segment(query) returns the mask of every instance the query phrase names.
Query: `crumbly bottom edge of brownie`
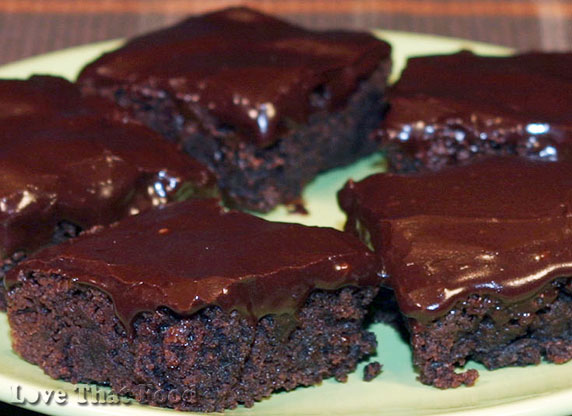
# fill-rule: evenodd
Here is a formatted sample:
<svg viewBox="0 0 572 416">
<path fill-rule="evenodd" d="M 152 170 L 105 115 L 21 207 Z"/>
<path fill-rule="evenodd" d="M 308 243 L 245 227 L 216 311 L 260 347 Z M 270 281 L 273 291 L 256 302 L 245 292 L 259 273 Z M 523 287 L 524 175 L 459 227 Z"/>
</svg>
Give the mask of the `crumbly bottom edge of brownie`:
<svg viewBox="0 0 572 416">
<path fill-rule="evenodd" d="M 348 287 L 333 291 L 314 290 L 296 315 L 268 315 L 254 323 L 235 311 L 228 313 L 215 306 L 205 308 L 189 317 L 180 317 L 166 309 L 140 314 L 133 324 L 133 333 L 129 335 L 115 314 L 112 302 L 104 292 L 57 275 L 21 274 L 19 283 L 8 292 L 9 299 L 8 312 L 14 350 L 24 359 L 39 366 L 51 377 L 70 381 L 108 385 L 117 393 L 127 395 L 149 405 L 196 411 L 221 411 L 242 404 L 248 406 L 278 390 L 291 390 L 298 386 L 315 385 L 329 376 L 343 382 L 359 361 L 375 351 L 376 341 L 374 334 L 364 330 L 363 319 L 377 289 Z"/>
<path fill-rule="evenodd" d="M 399 133 L 391 133 L 385 130 L 379 130 L 377 135 L 387 158 L 390 172 L 405 173 L 423 170 L 437 170 L 449 165 L 468 163 L 476 157 L 487 156 L 520 156 L 538 160 L 553 161 L 565 157 L 570 159 L 572 151 L 572 145 L 564 145 L 550 132 L 544 134 L 532 135 L 525 130 L 525 126 L 516 125 L 495 124 L 483 126 L 481 122 L 460 121 L 457 117 L 437 124 L 420 124 L 424 126 L 420 130 L 413 125 L 407 126 Z M 406 134 L 409 138 L 403 142 L 399 138 L 400 133 Z"/>
<path fill-rule="evenodd" d="M 443 389 L 474 384 L 479 375 L 476 369 L 461 370 L 468 360 L 480 362 L 489 370 L 510 366 L 523 366 L 540 363 L 543 358 L 550 362 L 559 364 L 572 360 L 572 278 L 562 278 L 549 283 L 542 291 L 530 298 L 516 303 L 508 304 L 490 296 L 475 294 L 460 302 L 445 315 L 429 323 L 423 323 L 411 318 L 403 319 L 409 330 L 415 368 L 419 370 L 419 379 L 422 383 L 432 385 Z"/>
<path fill-rule="evenodd" d="M 21 250 L 14 253 L 9 257 L 3 260 L 0 269 L 0 312 L 5 312 L 7 308 L 7 303 L 6 292 L 4 284 L 4 275 L 21 261 L 25 260 L 27 256 L 24 251 Z M 76 236 L 81 232 L 81 227 L 66 221 L 62 221 L 56 225 L 52 238 L 51 244 L 58 244 Z"/>
<path fill-rule="evenodd" d="M 320 172 L 351 163 L 378 150 L 380 145 L 371 132 L 379 125 L 387 108 L 384 96 L 388 75 L 391 69 L 391 62 L 386 59 L 368 79 L 361 82 L 357 90 L 342 109 L 331 112 L 321 110 L 311 115 L 306 124 L 299 124 L 289 121 L 286 134 L 269 147 L 260 148 L 250 142 L 236 142 L 232 128 L 222 124 L 206 114 L 204 109 L 188 104 L 191 108 L 183 110 L 179 108 L 179 103 L 165 91 L 155 89 L 146 85 L 115 85 L 95 88 L 89 80 L 83 81 L 83 92 L 89 94 L 98 94 L 118 102 L 122 107 L 130 109 L 134 116 L 166 137 L 181 144 L 185 151 L 211 168 L 217 175 L 220 188 L 229 206 L 265 212 L 280 204 L 294 203 L 299 200 L 303 187 Z M 319 91 L 310 98 L 314 103 L 325 100 Z M 202 124 L 183 114 L 201 114 Z"/>
</svg>

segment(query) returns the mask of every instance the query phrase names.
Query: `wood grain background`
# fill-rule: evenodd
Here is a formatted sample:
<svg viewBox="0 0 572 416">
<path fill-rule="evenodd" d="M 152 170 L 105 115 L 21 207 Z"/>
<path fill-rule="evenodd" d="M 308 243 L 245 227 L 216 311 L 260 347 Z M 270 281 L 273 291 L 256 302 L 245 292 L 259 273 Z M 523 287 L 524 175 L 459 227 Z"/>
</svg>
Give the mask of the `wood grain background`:
<svg viewBox="0 0 572 416">
<path fill-rule="evenodd" d="M 222 0 L 0 0 L 0 64 L 57 49 L 114 38 L 131 36 L 173 23 L 188 15 L 236 4 L 245 4 L 286 18 L 312 28 L 380 28 L 446 35 L 510 46 L 523 50 L 533 49 L 554 50 L 572 49 L 572 0 L 254 0 L 241 2 Z"/>
</svg>

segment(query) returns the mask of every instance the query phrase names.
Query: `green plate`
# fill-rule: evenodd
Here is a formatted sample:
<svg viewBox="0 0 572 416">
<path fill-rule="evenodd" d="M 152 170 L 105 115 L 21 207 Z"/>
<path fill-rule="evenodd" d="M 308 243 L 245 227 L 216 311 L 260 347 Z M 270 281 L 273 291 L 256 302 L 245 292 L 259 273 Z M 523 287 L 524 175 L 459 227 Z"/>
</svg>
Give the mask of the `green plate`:
<svg viewBox="0 0 572 416">
<path fill-rule="evenodd" d="M 379 354 L 375 359 L 383 363 L 383 373 L 371 383 L 361 381 L 363 364 L 344 384 L 327 379 L 322 385 L 274 395 L 249 409 L 241 407 L 226 413 L 230 415 L 262 415 L 266 416 L 311 415 L 461 415 L 566 415 L 572 413 L 572 362 L 564 365 L 543 364 L 534 366 L 487 371 L 477 364 L 469 363 L 470 367 L 479 368 L 481 376 L 474 387 L 443 391 L 419 384 L 412 366 L 410 349 L 394 330 L 380 325 L 374 325 L 372 329 L 378 337 Z M 57 404 L 53 396 L 51 404 L 45 404 L 43 399 L 29 408 L 52 415 L 151 415 L 180 414 L 173 411 L 142 406 L 136 403 L 124 404 L 102 404 L 102 395 L 109 390 L 101 388 L 99 399 L 94 394 L 86 405 L 73 384 L 50 379 L 39 368 L 21 360 L 11 351 L 9 333 L 5 316 L 0 316 L 0 399 L 7 402 L 19 401 L 15 391 L 20 387 L 20 397 L 36 400 L 39 393 L 44 399 L 52 391 L 68 396 L 65 404 Z M 310 215 L 288 214 L 282 207 L 265 216 L 270 219 L 341 228 L 345 219 L 335 200 L 336 191 L 350 178 L 359 179 L 385 168 L 381 156 L 373 156 L 348 167 L 335 170 L 320 176 L 308 186 L 304 195 Z M 54 74 L 74 78 L 82 65 L 106 51 L 118 46 L 121 41 L 112 41 L 67 50 L 29 59 L 0 68 L 0 77 L 24 78 L 34 73 Z M 399 73 L 407 56 L 422 54 L 453 52 L 463 48 L 486 54 L 505 54 L 511 51 L 505 48 L 462 40 L 407 33 L 379 31 L 379 35 L 393 44 L 395 64 L 394 77 Z"/>
</svg>

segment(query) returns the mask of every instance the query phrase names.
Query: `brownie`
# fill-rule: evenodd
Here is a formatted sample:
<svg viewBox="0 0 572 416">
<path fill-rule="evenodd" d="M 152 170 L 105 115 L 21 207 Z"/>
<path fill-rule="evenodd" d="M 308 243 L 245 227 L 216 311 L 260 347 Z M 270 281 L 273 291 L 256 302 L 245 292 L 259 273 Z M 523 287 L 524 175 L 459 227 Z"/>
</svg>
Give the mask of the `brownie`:
<svg viewBox="0 0 572 416">
<path fill-rule="evenodd" d="M 381 372 L 382 370 L 382 366 L 379 362 L 375 361 L 371 363 L 370 363 L 364 367 L 364 369 L 363 380 L 367 382 L 371 381 L 377 377 Z"/>
<path fill-rule="evenodd" d="M 183 199 L 192 195 L 212 195 L 216 187 L 214 177 L 206 167 L 181 152 L 155 132 L 138 122 L 129 120 L 125 111 L 108 101 L 98 97 L 83 98 L 77 86 L 61 78 L 37 76 L 26 80 L 0 80 L 0 202 L 0 256 L 4 261 L 2 274 L 16 261 L 43 246 L 77 235 L 80 230 L 96 225 L 111 223 L 121 218 L 173 200 Z"/>
<path fill-rule="evenodd" d="M 456 372 L 469 358 L 480 362 L 490 369 L 513 365 L 537 364 L 543 357 L 557 364 L 572 359 L 572 161 L 544 162 L 525 158 L 496 156 L 482 158 L 470 164 L 413 174 L 376 174 L 357 183 L 349 182 L 339 194 L 340 205 L 349 216 L 346 227 L 374 247 L 383 264 L 384 285 L 392 289 L 401 313 L 407 318 L 414 360 L 421 382 L 443 388 L 474 384 L 478 375 L 476 370 Z"/>
<path fill-rule="evenodd" d="M 424 169 L 438 169 L 446 165 L 462 163 L 480 155 L 518 155 L 545 160 L 556 160 L 572 156 L 572 120 L 570 109 L 572 98 L 572 52 L 555 53 L 533 52 L 505 57 L 479 56 L 467 51 L 454 54 L 410 58 L 400 79 L 390 91 L 391 109 L 377 133 L 388 155 L 391 170 L 401 172 Z"/>
<path fill-rule="evenodd" d="M 350 163 L 378 149 L 377 143 L 369 133 L 378 126 L 385 110 L 384 92 L 390 67 L 390 46 L 368 33 L 340 31 L 310 31 L 247 8 L 231 8 L 189 18 L 174 26 L 133 39 L 117 50 L 104 55 L 83 69 L 78 81 L 86 94 L 97 94 L 115 100 L 122 106 L 131 110 L 135 117 L 184 147 L 187 152 L 206 164 L 218 174 L 219 185 L 230 205 L 266 212 L 278 204 L 297 202 L 305 184 L 322 171 Z"/>
<path fill-rule="evenodd" d="M 377 292 L 379 261 L 355 236 L 332 229 L 270 222 L 242 212 L 224 210 L 213 199 L 194 199 L 127 218 L 109 227 L 103 227 L 42 251 L 20 264 L 6 275 L 9 301 L 8 312 L 14 350 L 25 359 L 40 366 L 50 376 L 70 381 L 107 384 L 116 392 L 134 397 L 143 403 L 192 411 L 219 411 L 242 404 L 249 406 L 275 391 L 316 384 L 328 376 L 344 381 L 360 359 L 375 351 L 376 339 L 362 326 L 367 307 Z"/>
</svg>

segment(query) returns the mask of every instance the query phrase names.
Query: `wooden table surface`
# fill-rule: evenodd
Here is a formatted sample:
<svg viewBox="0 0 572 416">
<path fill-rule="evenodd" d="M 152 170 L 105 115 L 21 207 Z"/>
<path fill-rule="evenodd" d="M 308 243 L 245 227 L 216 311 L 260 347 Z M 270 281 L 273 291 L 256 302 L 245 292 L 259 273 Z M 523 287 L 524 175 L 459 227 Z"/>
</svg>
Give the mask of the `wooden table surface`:
<svg viewBox="0 0 572 416">
<path fill-rule="evenodd" d="M 63 48 L 115 38 L 133 36 L 177 21 L 189 14 L 198 13 L 231 5 L 243 4 L 278 15 L 311 28 L 380 28 L 459 37 L 513 47 L 519 49 L 572 50 L 572 0 L 264 0 L 240 2 L 221 0 L 0 0 L 0 65 L 27 57 Z M 0 403 L 0 415 L 35 415 L 28 412 Z"/>
<path fill-rule="evenodd" d="M 221 0 L 0 0 L 0 64 L 58 49 L 108 39 L 130 36 L 173 23 L 188 15 L 231 5 L 244 4 L 281 16 L 312 28 L 379 28 L 454 36 L 514 47 L 522 50 L 533 49 L 556 50 L 572 49 L 572 0 L 262 0 L 241 2 Z"/>
</svg>

